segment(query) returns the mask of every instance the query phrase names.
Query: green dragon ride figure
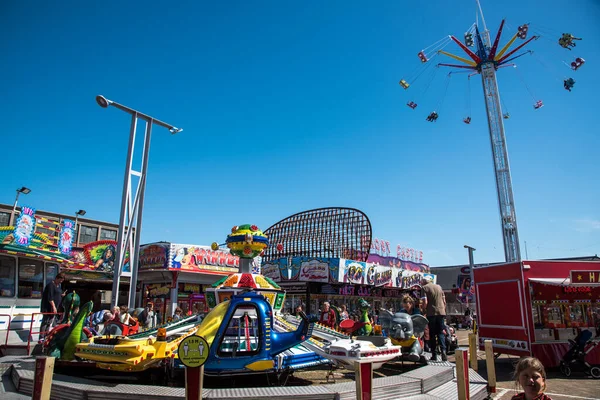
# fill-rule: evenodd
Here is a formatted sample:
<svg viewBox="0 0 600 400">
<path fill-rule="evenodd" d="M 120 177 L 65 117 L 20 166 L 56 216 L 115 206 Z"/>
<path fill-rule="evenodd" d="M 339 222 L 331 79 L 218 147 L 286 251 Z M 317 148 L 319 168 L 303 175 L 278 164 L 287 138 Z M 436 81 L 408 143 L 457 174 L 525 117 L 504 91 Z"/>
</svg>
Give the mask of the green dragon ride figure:
<svg viewBox="0 0 600 400">
<path fill-rule="evenodd" d="M 74 359 L 76 345 L 87 340 L 91 334 L 90 330 L 84 329 L 85 318 L 89 315 L 93 308 L 93 302 L 90 301 L 79 308 L 80 298 L 74 291 L 65 296 L 63 300 L 63 307 L 65 311 L 59 325 L 50 331 L 44 342 L 43 350 L 46 355 L 60 359 L 69 361 Z"/>
<path fill-rule="evenodd" d="M 373 328 L 369 316 L 369 309 L 371 308 L 370 304 L 365 301 L 362 297 L 359 301 L 359 309 L 361 314 L 360 317 L 360 322 L 365 323 L 365 325 L 358 330 L 357 333 L 359 335 L 371 335 Z"/>
</svg>

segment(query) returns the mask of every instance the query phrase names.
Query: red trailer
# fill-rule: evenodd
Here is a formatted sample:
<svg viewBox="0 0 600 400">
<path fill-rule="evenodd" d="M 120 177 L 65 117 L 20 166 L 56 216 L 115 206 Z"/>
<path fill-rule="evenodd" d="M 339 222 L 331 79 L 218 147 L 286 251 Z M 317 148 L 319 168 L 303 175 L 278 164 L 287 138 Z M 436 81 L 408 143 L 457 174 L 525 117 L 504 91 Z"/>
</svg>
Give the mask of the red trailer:
<svg viewBox="0 0 600 400">
<path fill-rule="evenodd" d="M 600 262 L 593 261 L 521 261 L 521 262 L 475 267 L 473 271 L 477 302 L 477 317 L 479 337 L 479 347 L 483 349 L 484 340 L 492 340 L 494 352 L 522 356 L 532 355 L 540 359 L 546 367 L 557 367 L 570 346 L 569 339 L 574 339 L 580 331 L 587 329 L 591 331 L 596 342 L 600 339 Z M 596 346 L 588 354 L 586 360 L 591 364 L 600 364 L 600 346 Z"/>
</svg>

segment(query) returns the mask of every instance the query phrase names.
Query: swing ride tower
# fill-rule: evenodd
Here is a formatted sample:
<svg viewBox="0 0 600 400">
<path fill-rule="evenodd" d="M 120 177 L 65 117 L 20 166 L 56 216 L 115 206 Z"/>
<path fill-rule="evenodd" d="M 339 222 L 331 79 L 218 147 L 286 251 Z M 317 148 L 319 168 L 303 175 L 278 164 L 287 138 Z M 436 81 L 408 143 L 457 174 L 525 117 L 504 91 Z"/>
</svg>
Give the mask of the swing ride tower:
<svg viewBox="0 0 600 400">
<path fill-rule="evenodd" d="M 460 61 L 467 61 L 468 67 L 481 74 L 484 99 L 486 109 L 495 176 L 505 257 L 506 262 L 521 261 L 517 222 L 511 177 L 501 103 L 496 74 L 496 69 L 512 64 L 506 64 L 525 53 L 509 59 L 509 57 L 536 37 L 531 38 L 505 55 L 504 54 L 517 38 L 525 38 L 527 29 L 526 25 L 519 27 L 519 30 L 508 43 L 496 54 L 504 23 L 503 19 L 493 45 L 480 8 L 481 17 L 484 30 L 481 35 L 477 24 L 474 25 L 477 53 L 472 52 L 466 45 L 473 44 L 472 32 L 465 34 L 465 45 L 451 35 L 451 37 L 471 59 L 472 61 L 441 51 L 440 52 Z M 465 67 L 460 65 L 440 64 L 445 66 L 456 67 Z"/>
<path fill-rule="evenodd" d="M 451 35 L 446 39 L 446 44 L 435 44 L 430 57 L 423 49 L 418 55 L 422 63 L 426 63 L 433 57 L 442 54 L 462 63 L 454 64 L 439 63 L 437 67 L 442 66 L 470 70 L 470 76 L 480 74 L 482 81 L 494 167 L 504 249 L 506 262 L 521 261 L 520 249 L 516 214 L 506 140 L 503 119 L 508 118 L 509 114 L 503 114 L 498 86 L 496 78 L 496 71 L 501 68 L 515 65 L 512 61 L 532 51 L 525 51 L 520 54 L 514 54 L 539 36 L 533 36 L 526 40 L 528 29 L 528 24 L 521 25 L 506 45 L 498 50 L 498 46 L 505 22 L 503 19 L 492 45 L 479 2 L 476 0 L 484 31 L 480 33 L 477 21 L 465 34 L 464 43 Z M 469 58 L 462 57 L 443 50 L 446 45 L 455 42 Z M 426 120 L 433 122 L 437 121 L 438 114 L 435 110 Z M 512 45 L 518 38 L 525 41 L 509 51 Z M 407 90 L 410 85 L 404 78 L 399 84 Z M 536 110 L 544 106 L 540 100 L 533 105 Z M 466 124 L 470 124 L 472 118 L 468 117 L 463 120 Z M 415 108 L 417 103 L 410 102 L 408 107 Z M 468 47 L 475 47 L 474 52 Z"/>
<path fill-rule="evenodd" d="M 504 126 L 496 74 L 496 67 L 493 61 L 481 62 L 480 68 L 484 97 L 486 108 L 494 167 L 498 200 L 500 212 L 505 258 L 506 262 L 520 261 L 520 248 L 516 215 L 512 184 Z M 486 60 L 486 47 L 479 33 L 477 38 L 480 56 Z M 489 34 L 484 32 L 485 38 L 489 45 Z"/>
</svg>

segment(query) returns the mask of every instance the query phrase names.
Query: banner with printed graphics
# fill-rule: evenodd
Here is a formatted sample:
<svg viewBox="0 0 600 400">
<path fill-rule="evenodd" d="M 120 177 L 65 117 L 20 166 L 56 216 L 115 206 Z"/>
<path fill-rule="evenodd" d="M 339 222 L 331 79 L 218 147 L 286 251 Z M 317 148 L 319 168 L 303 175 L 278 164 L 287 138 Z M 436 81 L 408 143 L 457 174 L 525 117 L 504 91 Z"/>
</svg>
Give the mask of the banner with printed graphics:
<svg viewBox="0 0 600 400">
<path fill-rule="evenodd" d="M 282 259 L 276 260 L 266 263 L 261 267 L 262 271 L 262 275 L 271 279 L 276 282 L 280 282 L 282 280 L 282 276 L 280 268 L 282 260 L 285 264 L 285 278 L 287 278 L 287 258 Z"/>
<path fill-rule="evenodd" d="M 365 283 L 372 286 L 381 287 L 393 287 L 393 271 L 391 267 L 387 267 L 375 264 L 368 263 L 365 276 Z"/>
<path fill-rule="evenodd" d="M 330 278 L 329 269 L 329 259 L 309 257 L 292 257 L 292 271 L 298 270 L 298 281 L 317 282 L 329 282 Z"/>
<path fill-rule="evenodd" d="M 409 289 L 414 286 L 421 285 L 421 281 L 423 277 L 430 277 L 433 283 L 437 283 L 437 276 L 434 274 L 418 272 L 414 271 L 398 270 L 395 279 L 394 286 L 403 289 Z"/>
<path fill-rule="evenodd" d="M 170 244 L 168 243 L 154 243 L 152 244 L 147 244 L 140 247 L 139 258 L 139 270 L 162 269 L 167 269 L 169 264 L 168 260 Z"/>
<path fill-rule="evenodd" d="M 70 255 L 72 249 L 72 245 L 75 234 L 74 231 L 75 229 L 73 220 L 65 219 L 64 218 L 59 235 L 58 247 L 60 252 L 65 255 Z"/>
<path fill-rule="evenodd" d="M 429 267 L 427 264 L 414 262 L 412 261 L 402 260 L 396 257 L 379 255 L 379 254 L 370 253 L 368 256 L 367 262 L 371 263 L 375 263 L 380 265 L 398 268 L 404 270 L 423 272 L 429 272 Z"/>
<path fill-rule="evenodd" d="M 367 263 L 353 260 L 341 259 L 340 263 L 339 274 L 338 282 L 344 283 L 359 284 L 365 284 L 365 276 L 367 268 Z"/>
<path fill-rule="evenodd" d="M 230 254 L 229 249 L 220 249 L 213 251 L 210 246 L 175 244 L 170 244 L 169 269 L 192 271 L 206 270 L 228 272 L 238 272 L 239 268 L 239 257 Z"/>
<path fill-rule="evenodd" d="M 25 247 L 29 246 L 31 240 L 33 235 L 36 228 L 35 208 L 24 206 L 22 206 L 20 214 L 15 224 L 13 235 L 14 235 L 15 244 Z"/>
</svg>

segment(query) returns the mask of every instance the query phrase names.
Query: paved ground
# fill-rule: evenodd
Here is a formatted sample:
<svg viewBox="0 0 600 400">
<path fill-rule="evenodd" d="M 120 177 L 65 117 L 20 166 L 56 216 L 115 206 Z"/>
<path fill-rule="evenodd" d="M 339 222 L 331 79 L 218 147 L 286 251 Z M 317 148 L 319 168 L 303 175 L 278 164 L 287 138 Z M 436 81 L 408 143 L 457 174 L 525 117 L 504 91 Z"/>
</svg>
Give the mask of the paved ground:
<svg viewBox="0 0 600 400">
<path fill-rule="evenodd" d="M 600 399 L 600 381 L 586 376 L 583 374 L 573 374 L 571 378 L 566 378 L 556 369 L 547 370 L 547 384 L 548 388 L 546 392 L 553 400 L 594 399 Z M 509 400 L 514 394 L 518 393 L 515 382 L 512 378 L 514 366 L 519 357 L 502 355 L 496 362 L 497 392 L 493 399 L 504 400 Z M 478 352 L 478 373 L 487 379 L 487 375 L 484 352 Z M 462 330 L 457 333 L 460 346 L 468 346 L 468 331 Z M 453 361 L 453 357 L 449 358 Z"/>
</svg>

